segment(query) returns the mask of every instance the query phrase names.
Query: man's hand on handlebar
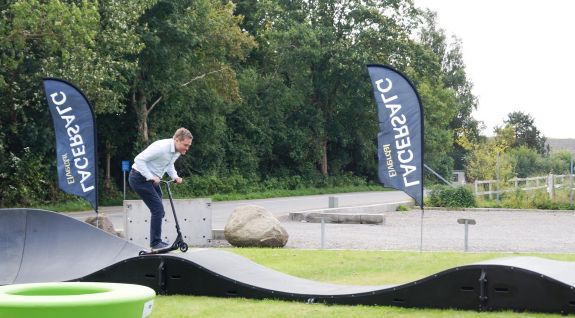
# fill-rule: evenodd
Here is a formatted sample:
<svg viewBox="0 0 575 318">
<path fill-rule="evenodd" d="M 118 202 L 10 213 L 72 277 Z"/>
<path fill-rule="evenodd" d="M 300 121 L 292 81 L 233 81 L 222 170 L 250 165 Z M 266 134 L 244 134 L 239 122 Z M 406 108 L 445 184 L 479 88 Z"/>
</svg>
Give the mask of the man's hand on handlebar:
<svg viewBox="0 0 575 318">
<path fill-rule="evenodd" d="M 183 179 L 179 177 L 173 180 L 161 180 L 159 177 L 155 176 L 149 181 L 151 181 L 156 185 L 160 183 L 160 182 L 167 183 L 171 183 L 173 182 L 177 184 L 181 184 L 183 181 Z"/>
</svg>

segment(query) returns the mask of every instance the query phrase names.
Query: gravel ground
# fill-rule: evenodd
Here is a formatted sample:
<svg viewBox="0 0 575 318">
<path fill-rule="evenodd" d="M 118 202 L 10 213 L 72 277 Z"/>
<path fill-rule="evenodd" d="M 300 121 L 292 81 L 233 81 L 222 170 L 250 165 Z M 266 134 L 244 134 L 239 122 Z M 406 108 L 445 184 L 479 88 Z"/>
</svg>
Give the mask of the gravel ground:
<svg viewBox="0 0 575 318">
<path fill-rule="evenodd" d="M 459 218 L 475 219 L 478 224 L 469 226 L 468 252 L 520 252 L 557 253 L 575 253 L 575 213 L 571 211 L 551 211 L 479 210 L 459 211 L 426 210 L 423 219 L 423 251 L 464 251 L 464 225 L 456 223 Z M 420 251 L 421 210 L 414 210 L 406 212 L 390 212 L 385 214 L 386 222 L 382 225 L 352 224 L 325 224 L 324 247 L 328 249 L 396 250 L 409 250 Z M 321 249 L 321 224 L 289 221 L 287 214 L 279 218 L 290 236 L 286 248 Z M 226 241 L 213 241 L 211 246 L 230 246 Z"/>
</svg>

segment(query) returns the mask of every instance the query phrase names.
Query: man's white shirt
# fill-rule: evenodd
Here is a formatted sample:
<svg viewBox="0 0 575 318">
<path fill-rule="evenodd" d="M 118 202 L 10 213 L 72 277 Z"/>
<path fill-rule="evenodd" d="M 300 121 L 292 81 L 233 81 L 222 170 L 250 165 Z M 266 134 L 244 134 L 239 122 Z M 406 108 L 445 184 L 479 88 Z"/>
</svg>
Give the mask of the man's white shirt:
<svg viewBox="0 0 575 318">
<path fill-rule="evenodd" d="M 147 180 L 151 180 L 153 176 L 157 176 L 161 179 L 166 172 L 173 180 L 178 178 L 177 171 L 175 170 L 174 163 L 180 155 L 180 153 L 175 151 L 175 143 L 174 139 L 163 139 L 154 142 L 143 151 L 135 157 L 133 166 L 132 167 L 143 175 Z"/>
</svg>

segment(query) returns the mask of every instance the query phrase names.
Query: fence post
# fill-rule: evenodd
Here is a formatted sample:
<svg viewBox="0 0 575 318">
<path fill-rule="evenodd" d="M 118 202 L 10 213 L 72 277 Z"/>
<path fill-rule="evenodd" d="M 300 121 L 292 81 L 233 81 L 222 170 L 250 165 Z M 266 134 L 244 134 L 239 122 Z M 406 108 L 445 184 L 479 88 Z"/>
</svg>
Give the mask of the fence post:
<svg viewBox="0 0 575 318">
<path fill-rule="evenodd" d="M 551 172 L 547 178 L 547 192 L 549 192 L 549 198 L 552 200 L 556 199 L 555 198 L 555 178 Z"/>
<path fill-rule="evenodd" d="M 573 158 L 571 158 L 570 165 L 570 201 L 570 207 L 573 207 L 573 193 L 574 195 L 573 188 Z"/>
<path fill-rule="evenodd" d="M 499 163 L 500 155 L 498 151 L 497 155 L 496 170 L 496 192 L 497 190 L 496 197 L 496 206 L 499 207 L 500 191 L 500 182 Z"/>
</svg>

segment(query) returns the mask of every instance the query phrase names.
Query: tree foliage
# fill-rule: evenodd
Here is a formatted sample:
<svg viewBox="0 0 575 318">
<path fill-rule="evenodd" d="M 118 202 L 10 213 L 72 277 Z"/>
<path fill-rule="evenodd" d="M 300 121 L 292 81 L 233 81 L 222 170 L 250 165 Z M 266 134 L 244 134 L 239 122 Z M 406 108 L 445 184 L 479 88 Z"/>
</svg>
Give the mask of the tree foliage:
<svg viewBox="0 0 575 318">
<path fill-rule="evenodd" d="M 480 180 L 492 180 L 496 178 L 497 161 L 499 160 L 500 180 L 508 180 L 513 177 L 522 178 L 545 175 L 550 173 L 559 174 L 568 174 L 570 169 L 570 162 L 572 155 L 568 152 L 558 152 L 549 154 L 549 150 L 543 147 L 545 140 L 534 125 L 533 120 L 530 116 L 520 112 L 509 113 L 509 119 L 505 121 L 505 125 L 495 129 L 496 135 L 492 138 L 477 144 L 470 143 L 463 139 L 461 143 L 470 150 L 466 158 L 466 171 L 469 181 Z"/>
<path fill-rule="evenodd" d="M 446 177 L 472 147 L 462 146 L 462 140 L 477 144 L 477 123 L 470 115 L 477 102 L 471 92 L 472 84 L 466 77 L 460 40 L 447 41 L 443 30 L 437 28 L 434 14 L 417 9 L 411 0 L 381 0 L 359 1 L 333 0 L 235 0 L 154 0 L 136 1 L 14 0 L 0 2 L 0 185 L 1 205 L 24 204 L 58 198 L 56 188 L 53 132 L 40 85 L 43 77 L 59 77 L 70 81 L 83 90 L 97 111 L 100 170 L 111 171 L 106 183 L 120 178 L 119 162 L 131 158 L 152 140 L 170 137 L 175 129 L 182 126 L 190 129 L 194 135 L 194 145 L 189 154 L 177 162 L 184 177 L 195 175 L 203 186 L 214 178 L 271 184 L 282 178 L 317 185 L 336 175 L 348 181 L 351 174 L 370 181 L 377 178 L 376 146 L 377 120 L 366 64 L 377 63 L 390 65 L 408 75 L 416 86 L 424 105 L 426 163 Z"/>
<path fill-rule="evenodd" d="M 503 122 L 508 126 L 513 127 L 515 135 L 515 142 L 512 147 L 518 147 L 525 146 L 536 151 L 537 153 L 542 154 L 546 153 L 545 145 L 546 139 L 534 125 L 534 120 L 531 116 L 520 111 L 516 111 L 508 114 L 508 118 Z"/>
<path fill-rule="evenodd" d="M 431 64 L 434 71 L 432 78 L 437 79 L 435 94 L 442 94 L 427 104 L 435 106 L 441 103 L 445 109 L 449 110 L 444 118 L 438 119 L 443 121 L 446 125 L 440 129 L 447 134 L 439 141 L 453 146 L 448 149 L 449 154 L 442 157 L 451 159 L 441 166 L 462 169 L 464 165 L 464 158 L 469 150 L 462 144 L 462 140 L 475 144 L 479 142 L 479 122 L 471 116 L 472 111 L 477 108 L 477 97 L 472 94 L 473 83 L 467 78 L 463 58 L 461 40 L 455 37 L 450 41 L 448 41 L 445 31 L 437 26 L 437 14 L 426 10 L 423 14 L 425 23 L 420 32 L 419 36 L 420 40 L 433 54 L 428 54 L 432 60 L 437 60 Z M 450 169 L 443 168 L 445 175 L 451 175 Z M 437 113 L 446 113 L 441 111 Z"/>
</svg>

